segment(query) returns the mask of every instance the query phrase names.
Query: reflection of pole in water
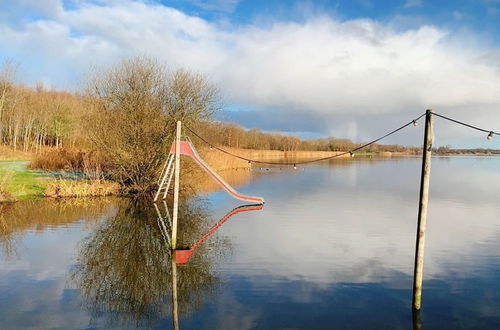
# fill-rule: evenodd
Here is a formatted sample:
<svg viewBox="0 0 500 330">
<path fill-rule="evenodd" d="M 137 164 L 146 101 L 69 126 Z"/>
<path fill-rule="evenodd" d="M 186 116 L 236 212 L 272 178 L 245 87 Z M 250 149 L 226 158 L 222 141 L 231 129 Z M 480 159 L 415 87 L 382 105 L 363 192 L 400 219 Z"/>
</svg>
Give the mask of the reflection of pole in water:
<svg viewBox="0 0 500 330">
<path fill-rule="evenodd" d="M 172 315 L 173 329 L 175 330 L 179 330 L 178 313 L 177 290 L 177 266 L 175 260 L 175 254 L 173 254 L 171 259 L 172 275 Z"/>
<path fill-rule="evenodd" d="M 413 322 L 413 330 L 422 330 L 422 321 L 420 311 L 414 309 L 412 314 Z"/>
<path fill-rule="evenodd" d="M 154 206 L 158 216 L 157 218 L 158 226 L 162 234 L 165 243 L 170 247 L 169 251 L 172 251 L 171 258 L 172 291 L 172 322 L 174 330 L 179 330 L 178 309 L 177 272 L 177 263 L 184 264 L 189 260 L 189 258 L 196 248 L 211 235 L 225 222 L 234 215 L 241 212 L 260 210 L 263 208 L 263 204 L 246 205 L 238 207 L 230 211 L 221 219 L 206 233 L 188 250 L 179 250 L 174 248 L 167 228 L 167 224 L 171 229 L 173 227 L 168 208 L 166 203 L 164 203 L 165 211 L 165 217 L 155 203 Z"/>
</svg>

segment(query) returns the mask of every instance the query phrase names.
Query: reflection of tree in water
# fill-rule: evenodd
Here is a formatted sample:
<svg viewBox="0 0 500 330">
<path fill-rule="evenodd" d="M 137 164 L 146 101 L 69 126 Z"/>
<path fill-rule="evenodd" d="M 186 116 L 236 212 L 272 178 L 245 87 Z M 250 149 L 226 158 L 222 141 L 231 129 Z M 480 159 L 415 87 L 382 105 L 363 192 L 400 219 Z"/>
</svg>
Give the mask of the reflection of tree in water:
<svg viewBox="0 0 500 330">
<path fill-rule="evenodd" d="M 18 238 L 28 231 L 32 231 L 41 232 L 48 228 L 56 226 L 66 226 L 79 221 L 83 221 L 87 224 L 91 224 L 104 214 L 108 214 L 112 211 L 110 207 L 111 202 L 117 200 L 116 198 L 104 198 L 100 199 L 70 199 L 58 200 L 48 199 L 32 201 L 25 201 L 13 203 L 0 203 L 0 251 L 5 259 L 16 257 L 19 243 Z"/>
<path fill-rule="evenodd" d="M 133 200 L 123 200 L 118 206 L 116 214 L 105 221 L 88 237 L 83 241 L 76 267 L 72 270 L 71 279 L 81 291 L 85 308 L 90 311 L 94 318 L 103 317 L 113 324 L 119 323 L 123 325 L 135 322 L 135 326 L 153 323 L 157 320 L 170 314 L 172 282 L 170 251 L 166 245 L 157 223 L 157 215 L 150 201 Z M 213 269 L 215 255 L 201 249 L 197 255 L 196 261 L 188 266 L 178 268 L 178 302 L 180 315 L 188 314 L 200 307 L 204 298 L 211 296 L 219 282 Z M 197 238 L 210 226 L 212 221 L 198 202 L 188 202 L 179 208 L 179 242 L 187 244 Z M 220 251 L 226 249 L 220 245 L 228 243 L 215 238 L 214 248 Z"/>
</svg>

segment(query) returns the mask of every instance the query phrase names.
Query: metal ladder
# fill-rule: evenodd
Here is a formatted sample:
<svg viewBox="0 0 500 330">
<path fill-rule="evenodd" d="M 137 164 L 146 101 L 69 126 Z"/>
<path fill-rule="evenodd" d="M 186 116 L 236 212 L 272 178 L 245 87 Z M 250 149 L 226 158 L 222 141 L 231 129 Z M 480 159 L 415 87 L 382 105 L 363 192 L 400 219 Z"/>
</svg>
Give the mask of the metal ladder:
<svg viewBox="0 0 500 330">
<path fill-rule="evenodd" d="M 163 197 L 164 200 L 166 198 L 173 176 L 174 172 L 174 168 L 175 166 L 173 162 L 176 154 L 170 153 L 165 164 L 163 168 L 162 175 L 161 175 L 159 180 L 158 181 L 159 189 L 158 189 L 154 199 L 155 203 L 157 201 L 163 189 L 164 192 Z"/>
</svg>

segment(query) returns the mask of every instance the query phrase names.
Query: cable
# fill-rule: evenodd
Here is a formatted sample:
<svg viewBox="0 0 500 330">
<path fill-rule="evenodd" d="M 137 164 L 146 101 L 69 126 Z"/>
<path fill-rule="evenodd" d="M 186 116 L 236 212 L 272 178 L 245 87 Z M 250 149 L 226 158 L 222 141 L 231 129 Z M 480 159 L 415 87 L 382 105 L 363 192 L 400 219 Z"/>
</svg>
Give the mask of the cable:
<svg viewBox="0 0 500 330">
<path fill-rule="evenodd" d="M 492 135 L 500 135 L 500 133 L 493 131 L 480 128 L 463 122 L 459 121 L 455 119 L 450 118 L 440 114 L 433 112 L 432 114 L 436 116 L 455 123 L 480 131 L 491 134 Z"/>
<path fill-rule="evenodd" d="M 409 126 L 414 124 L 426 114 L 424 113 L 415 119 L 374 140 L 345 152 L 340 153 L 335 155 L 316 159 L 298 162 L 271 162 L 256 160 L 248 158 L 232 153 L 221 148 L 215 145 L 204 138 L 191 129 L 186 125 L 184 125 L 192 134 L 211 147 L 221 152 L 226 154 L 246 161 L 255 163 L 260 164 L 293 166 L 312 163 L 331 159 L 343 156 L 349 154 L 352 156 L 354 152 L 360 150 L 378 142 L 379 141 L 389 136 L 394 134 L 403 129 Z"/>
</svg>

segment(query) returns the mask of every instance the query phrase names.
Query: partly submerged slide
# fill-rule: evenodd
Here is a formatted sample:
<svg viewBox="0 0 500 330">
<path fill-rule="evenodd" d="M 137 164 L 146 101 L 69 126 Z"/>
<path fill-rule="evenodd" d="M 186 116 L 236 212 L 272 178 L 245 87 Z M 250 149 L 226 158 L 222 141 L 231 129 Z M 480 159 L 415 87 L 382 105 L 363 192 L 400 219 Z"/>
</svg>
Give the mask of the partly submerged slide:
<svg viewBox="0 0 500 330">
<path fill-rule="evenodd" d="M 185 155 L 190 157 L 213 179 L 227 192 L 232 196 L 237 199 L 244 201 L 260 204 L 264 204 L 264 199 L 260 197 L 243 195 L 239 193 L 231 186 L 221 177 L 201 158 L 192 144 L 188 141 L 180 141 L 180 151 L 181 155 Z M 172 145 L 170 152 L 171 154 L 175 154 L 176 143 L 174 142 Z"/>
</svg>

